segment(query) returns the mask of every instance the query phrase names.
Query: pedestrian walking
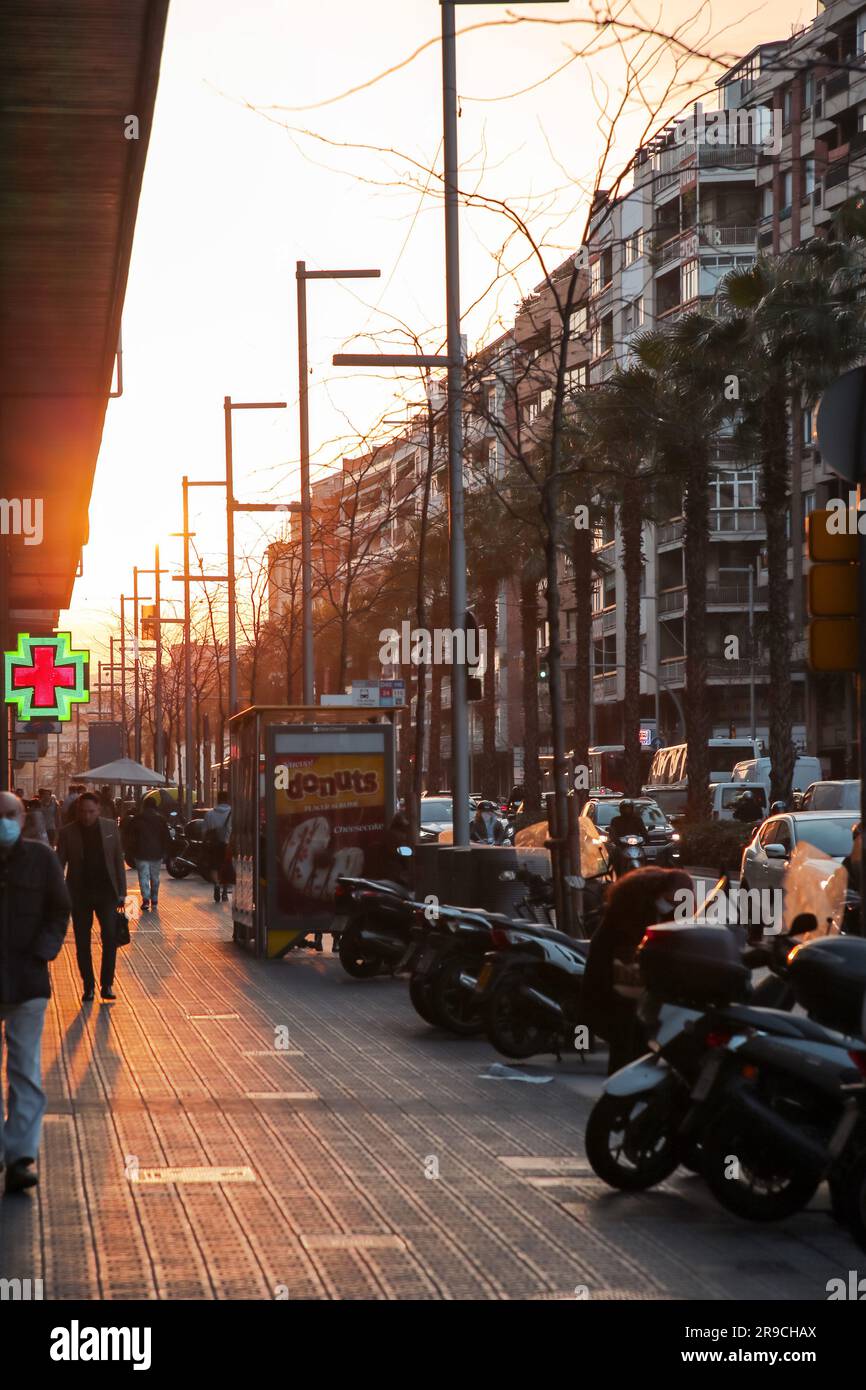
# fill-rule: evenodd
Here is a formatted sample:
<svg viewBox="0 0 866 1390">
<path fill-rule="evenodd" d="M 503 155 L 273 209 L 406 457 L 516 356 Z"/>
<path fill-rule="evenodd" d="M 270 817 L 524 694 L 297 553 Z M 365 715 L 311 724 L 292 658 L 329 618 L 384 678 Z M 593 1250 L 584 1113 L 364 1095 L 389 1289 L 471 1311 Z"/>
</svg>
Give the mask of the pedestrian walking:
<svg viewBox="0 0 866 1390">
<path fill-rule="evenodd" d="M 21 837 L 26 840 L 33 840 L 38 841 L 50 847 L 50 842 L 41 805 L 38 799 L 31 799 L 25 803 L 25 818 Z"/>
<path fill-rule="evenodd" d="M 71 784 L 61 806 L 60 813 L 60 818 L 61 826 L 70 823 L 75 817 L 75 805 L 79 796 L 85 789 L 83 785 L 77 784 Z"/>
<path fill-rule="evenodd" d="M 129 838 L 138 875 L 142 910 L 157 910 L 161 865 L 171 848 L 171 841 L 167 825 L 155 802 L 146 800 L 141 808 L 132 818 L 129 825 Z"/>
<path fill-rule="evenodd" d="M 111 794 L 111 788 L 107 785 L 103 785 L 100 789 L 98 800 L 100 815 L 108 819 L 117 821 L 117 810 L 115 801 Z"/>
<path fill-rule="evenodd" d="M 224 789 L 218 793 L 218 805 L 205 815 L 203 827 L 203 843 L 209 875 L 213 884 L 214 902 L 228 901 L 227 887 L 233 880 L 230 846 L 231 826 L 231 809 L 229 793 Z"/>
<path fill-rule="evenodd" d="M 60 824 L 60 805 L 50 789 L 41 787 L 38 792 L 39 809 L 42 813 L 45 829 L 47 833 L 49 843 L 52 847 L 56 847 Z"/>
<path fill-rule="evenodd" d="M 45 1013 L 51 990 L 48 963 L 59 954 L 67 928 L 71 903 L 57 857 L 48 845 L 22 838 L 25 811 L 21 800 L 8 792 L 0 792 L 0 1073 L 4 1042 L 6 1051 L 7 1095 L 0 1094 L 0 1172 L 5 1164 L 5 1191 L 14 1194 L 36 1185 L 40 1134 L 46 1102 L 41 1075 L 41 1042 Z"/>
<path fill-rule="evenodd" d="M 61 829 L 58 846 L 59 859 L 67 872 L 67 882 L 72 902 L 72 913 L 78 965 L 83 984 L 83 1003 L 94 999 L 95 980 L 91 949 L 92 922 L 94 913 L 99 921 L 102 947 L 100 986 L 102 1000 L 114 1000 L 116 996 L 113 990 L 117 945 L 117 917 L 126 900 L 126 868 L 119 830 L 115 822 L 99 815 L 99 799 L 94 792 L 85 792 L 78 798 L 75 821 Z"/>
</svg>

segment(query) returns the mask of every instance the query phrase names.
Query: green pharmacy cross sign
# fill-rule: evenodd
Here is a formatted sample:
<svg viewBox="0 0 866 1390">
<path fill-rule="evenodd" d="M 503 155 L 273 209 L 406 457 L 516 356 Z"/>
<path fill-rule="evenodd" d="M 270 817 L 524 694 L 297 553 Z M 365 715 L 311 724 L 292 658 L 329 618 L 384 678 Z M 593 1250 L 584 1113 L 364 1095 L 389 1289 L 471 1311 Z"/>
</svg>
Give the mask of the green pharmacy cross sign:
<svg viewBox="0 0 866 1390">
<path fill-rule="evenodd" d="M 28 634 L 19 634 L 17 651 L 4 653 L 5 683 L 5 702 L 17 704 L 19 719 L 26 720 L 45 718 L 66 721 L 70 720 L 72 703 L 87 703 L 90 698 L 86 683 L 89 652 L 71 649 L 71 633 L 58 633 L 47 637 L 32 637 Z"/>
</svg>

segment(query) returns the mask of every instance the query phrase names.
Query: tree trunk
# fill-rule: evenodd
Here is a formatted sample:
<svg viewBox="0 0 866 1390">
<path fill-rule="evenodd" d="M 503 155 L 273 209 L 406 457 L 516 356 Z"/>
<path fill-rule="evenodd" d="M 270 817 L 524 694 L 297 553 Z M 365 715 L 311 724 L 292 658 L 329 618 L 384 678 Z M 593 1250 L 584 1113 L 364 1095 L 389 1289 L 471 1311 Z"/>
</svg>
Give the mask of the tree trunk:
<svg viewBox="0 0 866 1390">
<path fill-rule="evenodd" d="M 624 790 L 628 796 L 639 796 L 641 791 L 640 730 L 640 649 L 641 585 L 643 561 L 642 538 L 643 490 L 636 479 L 627 482 L 620 510 L 620 523 L 623 545 L 623 564 L 625 583 L 625 629 L 623 725 L 624 759 Z"/>
<path fill-rule="evenodd" d="M 433 664 L 431 668 L 432 683 L 430 719 L 430 742 L 427 787 L 431 793 L 442 789 L 441 737 L 442 733 L 442 688 L 443 670 L 441 665 Z"/>
<path fill-rule="evenodd" d="M 480 706 L 482 733 L 481 771 L 477 780 L 484 795 L 498 795 L 499 783 L 496 750 L 496 682 L 495 657 L 497 638 L 497 585 L 486 586 L 479 603 L 479 628 L 485 633 L 486 647 L 486 666 L 483 688 L 483 696 Z"/>
<path fill-rule="evenodd" d="M 769 670 L 769 754 L 771 762 L 770 802 L 780 799 L 787 802 L 790 798 L 794 761 L 792 734 L 792 685 L 790 675 L 790 657 L 791 643 L 787 565 L 788 551 L 787 519 L 789 514 L 789 480 L 787 399 L 783 381 L 779 381 L 765 395 L 762 405 L 761 433 L 762 443 L 762 503 L 767 531 Z"/>
<path fill-rule="evenodd" d="M 688 786 L 687 814 L 690 820 L 705 820 L 711 815 L 709 786 L 710 766 L 709 740 L 711 731 L 707 681 L 707 638 L 706 627 L 707 581 L 706 561 L 709 545 L 709 483 L 707 454 L 694 452 L 691 456 L 685 503 L 685 555 L 686 607 L 685 638 L 686 647 L 685 734 L 687 746 Z"/>
<path fill-rule="evenodd" d="M 574 755 L 575 764 L 588 767 L 591 719 L 592 593 L 592 530 L 588 528 L 574 529 L 572 552 L 576 609 L 574 718 L 575 724 Z"/>
<path fill-rule="evenodd" d="M 525 809 L 531 821 L 540 818 L 542 813 L 539 755 L 538 669 L 537 654 L 538 586 L 536 579 L 523 573 L 520 583 L 520 597 L 522 669 L 523 717 L 524 794 Z"/>
</svg>

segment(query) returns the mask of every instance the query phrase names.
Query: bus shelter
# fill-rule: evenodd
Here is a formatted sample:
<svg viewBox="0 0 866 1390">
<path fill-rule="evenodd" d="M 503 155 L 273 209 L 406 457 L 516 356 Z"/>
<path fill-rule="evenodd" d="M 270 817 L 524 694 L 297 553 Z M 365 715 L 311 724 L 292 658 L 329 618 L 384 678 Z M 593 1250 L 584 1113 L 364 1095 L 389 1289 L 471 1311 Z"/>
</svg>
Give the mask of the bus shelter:
<svg viewBox="0 0 866 1390">
<path fill-rule="evenodd" d="M 334 888 L 340 874 L 359 875 L 380 844 L 395 812 L 395 753 L 393 715 L 355 708 L 252 706 L 229 720 L 233 850 L 236 879 L 233 900 L 234 940 L 263 957 L 278 958 L 309 933 L 329 930 L 333 917 Z"/>
</svg>

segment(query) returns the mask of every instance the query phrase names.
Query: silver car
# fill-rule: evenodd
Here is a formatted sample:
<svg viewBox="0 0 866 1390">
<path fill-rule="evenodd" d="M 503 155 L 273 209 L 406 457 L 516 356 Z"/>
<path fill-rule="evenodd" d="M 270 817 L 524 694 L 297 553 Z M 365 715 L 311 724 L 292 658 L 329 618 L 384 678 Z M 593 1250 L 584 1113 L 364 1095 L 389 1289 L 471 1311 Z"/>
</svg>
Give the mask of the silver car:
<svg viewBox="0 0 866 1390">
<path fill-rule="evenodd" d="M 853 828 L 859 820 L 859 813 L 838 811 L 791 812 L 772 816 L 759 827 L 743 853 L 741 868 L 741 888 L 763 890 L 782 888 L 784 876 L 794 849 L 799 843 L 804 843 L 840 862 L 851 852 L 853 837 Z"/>
</svg>

